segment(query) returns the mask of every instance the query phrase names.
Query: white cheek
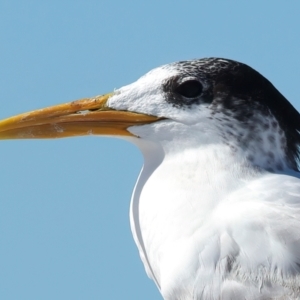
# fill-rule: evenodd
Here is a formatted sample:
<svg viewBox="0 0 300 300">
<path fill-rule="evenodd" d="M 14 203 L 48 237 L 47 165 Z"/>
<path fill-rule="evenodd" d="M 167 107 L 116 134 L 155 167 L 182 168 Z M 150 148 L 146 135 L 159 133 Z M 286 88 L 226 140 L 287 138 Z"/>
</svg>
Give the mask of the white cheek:
<svg viewBox="0 0 300 300">
<path fill-rule="evenodd" d="M 160 88 L 154 89 L 141 91 L 140 89 L 129 88 L 132 86 L 126 86 L 117 91 L 115 95 L 111 97 L 108 101 L 108 106 L 117 110 L 122 110 L 146 114 L 160 117 L 164 117 L 170 119 L 186 124 L 195 124 L 199 122 L 204 118 L 208 116 L 210 110 L 205 104 L 199 105 L 177 107 L 171 103 L 167 102 L 162 90 L 158 89 Z"/>
</svg>

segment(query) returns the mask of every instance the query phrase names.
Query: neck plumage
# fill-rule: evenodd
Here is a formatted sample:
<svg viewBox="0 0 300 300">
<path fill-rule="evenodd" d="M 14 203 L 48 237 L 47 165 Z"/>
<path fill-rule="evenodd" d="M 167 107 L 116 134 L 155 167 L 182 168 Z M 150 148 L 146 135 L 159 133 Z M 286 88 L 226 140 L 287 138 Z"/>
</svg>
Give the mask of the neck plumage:
<svg viewBox="0 0 300 300">
<path fill-rule="evenodd" d="M 231 146 L 224 144 L 206 144 L 197 148 L 191 147 L 182 148 L 180 144 L 171 141 L 163 148 L 157 143 L 140 141 L 136 142 L 144 155 L 145 164 L 137 182 L 132 198 L 130 216 L 132 232 L 148 275 L 154 280 L 163 293 L 169 293 L 161 289 L 167 289 L 177 283 L 186 280 L 191 283 L 190 277 L 196 275 L 196 270 L 191 270 L 188 266 L 198 266 L 193 260 L 198 259 L 197 248 L 205 245 L 210 232 L 207 228 L 209 221 L 218 205 L 231 193 L 238 189 L 248 182 L 263 175 L 266 171 L 250 165 L 248 161 L 237 153 L 232 151 Z M 180 151 L 176 151 L 176 147 L 180 147 Z"/>
</svg>

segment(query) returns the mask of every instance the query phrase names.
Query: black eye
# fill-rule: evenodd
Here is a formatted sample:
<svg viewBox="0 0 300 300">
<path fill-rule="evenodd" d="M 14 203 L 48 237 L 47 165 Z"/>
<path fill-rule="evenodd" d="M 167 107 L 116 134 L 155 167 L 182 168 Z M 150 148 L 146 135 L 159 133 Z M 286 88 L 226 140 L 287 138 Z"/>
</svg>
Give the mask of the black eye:
<svg viewBox="0 0 300 300">
<path fill-rule="evenodd" d="M 199 81 L 190 79 L 192 80 L 188 80 L 179 85 L 175 90 L 175 92 L 187 98 L 195 98 L 201 95 L 203 87 L 201 83 Z"/>
</svg>

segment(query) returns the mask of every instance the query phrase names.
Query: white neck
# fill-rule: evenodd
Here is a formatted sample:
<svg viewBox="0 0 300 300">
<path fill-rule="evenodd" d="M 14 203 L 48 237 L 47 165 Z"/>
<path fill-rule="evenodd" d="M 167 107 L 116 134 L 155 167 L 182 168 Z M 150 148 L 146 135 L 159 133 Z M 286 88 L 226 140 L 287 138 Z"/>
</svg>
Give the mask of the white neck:
<svg viewBox="0 0 300 300">
<path fill-rule="evenodd" d="M 163 294 L 168 294 L 168 289 L 174 289 L 173 285 L 194 282 L 190 277 L 196 275 L 196 270 L 191 270 L 188 266 L 197 266 L 193 260 L 199 260 L 195 246 L 195 238 L 197 242 L 197 247 L 203 247 L 213 228 L 206 229 L 217 205 L 229 194 L 251 180 L 262 175 L 263 170 L 253 167 L 237 153 L 232 151 L 230 146 L 219 143 L 203 145 L 196 147 L 193 142 L 191 147 L 179 147 L 182 151 L 177 151 L 179 145 L 176 140 L 171 140 L 164 143 L 163 147 L 159 144 L 140 140 L 135 142 L 144 154 L 145 164 L 137 182 L 132 198 L 130 213 L 131 228 L 147 273 L 156 283 Z M 181 259 L 186 257 L 186 261 Z"/>
</svg>

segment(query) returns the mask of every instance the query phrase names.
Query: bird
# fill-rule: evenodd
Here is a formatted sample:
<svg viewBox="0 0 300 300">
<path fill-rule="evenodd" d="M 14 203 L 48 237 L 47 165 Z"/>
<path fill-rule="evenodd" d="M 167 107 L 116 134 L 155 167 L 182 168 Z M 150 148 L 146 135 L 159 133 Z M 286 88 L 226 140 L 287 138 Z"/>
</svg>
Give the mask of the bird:
<svg viewBox="0 0 300 300">
<path fill-rule="evenodd" d="M 125 139 L 136 145 L 143 154 L 144 164 L 133 191 L 130 207 L 130 221 L 132 233 L 147 274 L 154 282 L 165 300 L 179 300 L 300 299 L 300 175 L 299 171 L 300 123 L 300 114 L 268 79 L 246 64 L 228 59 L 211 57 L 172 63 L 153 69 L 133 83 L 117 89 L 111 93 L 48 107 L 8 118 L 0 121 L 0 139 L 57 138 L 84 135 L 108 135 Z"/>
</svg>

